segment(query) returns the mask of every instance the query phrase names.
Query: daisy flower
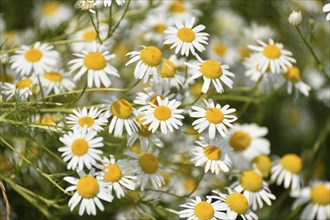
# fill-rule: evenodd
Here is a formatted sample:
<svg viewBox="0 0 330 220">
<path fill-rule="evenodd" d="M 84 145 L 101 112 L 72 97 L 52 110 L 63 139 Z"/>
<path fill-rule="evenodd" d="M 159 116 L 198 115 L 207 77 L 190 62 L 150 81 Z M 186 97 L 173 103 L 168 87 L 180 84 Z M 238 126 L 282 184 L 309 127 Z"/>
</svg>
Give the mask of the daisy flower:
<svg viewBox="0 0 330 220">
<path fill-rule="evenodd" d="M 214 199 L 216 199 L 222 202 L 225 206 L 224 210 L 225 210 L 228 217 L 223 219 L 236 220 L 238 215 L 244 220 L 249 219 L 249 220 L 258 219 L 258 216 L 253 212 L 249 209 L 250 204 L 246 196 L 237 192 L 233 192 L 231 189 L 227 188 L 229 194 L 224 194 L 219 191 L 213 190 L 212 192 L 216 194 L 215 196 L 210 196 Z"/>
<path fill-rule="evenodd" d="M 295 154 L 285 154 L 281 159 L 274 161 L 274 166 L 272 167 L 271 174 L 271 179 L 272 181 L 276 180 L 277 185 L 281 185 L 283 181 L 285 188 L 289 188 L 290 184 L 291 186 L 291 191 L 294 192 L 299 191 L 300 189 L 301 184 L 302 180 L 300 176 L 300 173 L 302 169 L 302 161 L 300 157 Z"/>
<path fill-rule="evenodd" d="M 34 17 L 36 18 L 37 22 L 40 27 L 53 28 L 55 28 L 66 21 L 67 21 L 72 17 L 73 13 L 70 7 L 67 6 L 56 1 L 47 1 L 45 2 L 37 5 L 34 11 Z"/>
<path fill-rule="evenodd" d="M 247 198 L 250 205 L 251 207 L 252 205 L 252 210 L 256 210 L 258 207 L 261 208 L 263 207 L 263 202 L 265 202 L 269 207 L 271 204 L 271 200 L 275 200 L 276 199 L 275 195 L 272 194 L 268 186 L 267 182 L 264 181 L 262 176 L 260 173 L 253 170 L 249 170 L 242 172 L 242 173 L 239 178 L 240 179 L 236 181 L 229 187 L 232 189 L 236 192 L 241 193 Z"/>
<path fill-rule="evenodd" d="M 208 196 L 207 196 L 205 201 L 204 201 L 199 197 L 194 198 L 196 199 L 191 199 L 190 202 L 181 205 L 179 206 L 186 209 L 179 211 L 179 217 L 181 218 L 185 218 L 189 220 L 198 219 L 204 220 L 205 219 L 211 220 L 220 219 L 228 219 L 228 217 L 223 211 L 225 210 L 225 206 L 220 201 L 212 202 L 212 198 Z"/>
<path fill-rule="evenodd" d="M 203 132 L 207 127 L 208 129 L 209 139 L 214 139 L 217 131 L 222 137 L 226 137 L 227 127 L 232 127 L 231 123 L 237 120 L 237 117 L 230 114 L 236 111 L 236 109 L 232 108 L 228 105 L 222 107 L 218 104 L 216 104 L 210 99 L 204 101 L 206 108 L 196 107 L 198 106 L 192 106 L 193 113 L 191 111 L 190 116 L 194 118 L 198 118 L 192 124 L 195 130 L 199 133 Z"/>
<path fill-rule="evenodd" d="M 66 117 L 66 123 L 69 124 L 71 129 L 73 130 L 86 127 L 89 130 L 93 130 L 97 132 L 102 131 L 103 127 L 102 126 L 106 125 L 108 121 L 107 118 L 110 116 L 106 113 L 101 113 L 104 111 L 102 110 L 97 109 L 99 108 L 91 107 L 88 112 L 86 107 L 81 108 L 83 109 L 73 110 L 74 114 L 70 114 L 70 115 Z"/>
<path fill-rule="evenodd" d="M 262 46 L 257 46 L 251 45 L 247 46 L 250 47 L 248 48 L 258 53 L 259 58 L 258 65 L 258 69 L 264 72 L 269 68 L 272 73 L 276 73 L 278 74 L 282 71 L 287 71 L 287 67 L 291 67 L 293 62 L 295 64 L 296 60 L 290 56 L 293 54 L 289 51 L 284 49 L 283 45 L 279 43 L 274 43 L 273 39 L 269 39 L 269 43 L 268 44 L 264 42 L 259 40 L 257 42 Z"/>
<path fill-rule="evenodd" d="M 152 41 L 158 44 L 158 43 L 162 43 L 164 38 L 164 32 L 167 28 L 169 23 L 168 19 L 162 14 L 154 13 L 156 14 L 151 14 L 146 18 L 142 27 L 140 28 L 144 31 L 144 35 L 143 36 L 146 41 Z"/>
<path fill-rule="evenodd" d="M 28 75 L 32 73 L 42 74 L 46 71 L 50 71 L 51 69 L 55 67 L 59 59 L 59 52 L 52 50 L 54 47 L 47 44 L 42 44 L 41 42 L 37 42 L 31 47 L 23 45 L 20 50 L 19 50 L 10 58 L 11 68 L 17 71 L 20 75 L 24 76 Z"/>
<path fill-rule="evenodd" d="M 133 162 L 133 166 L 137 168 L 137 172 L 136 177 L 137 177 L 136 182 L 141 188 L 142 192 L 150 182 L 155 189 L 159 189 L 161 186 L 165 184 L 164 179 L 160 172 L 161 171 L 158 156 L 159 152 L 158 151 L 152 152 L 141 152 L 138 154 L 131 151 L 125 154 L 135 159 L 131 162 Z"/>
<path fill-rule="evenodd" d="M 171 49 L 176 47 L 175 52 L 177 55 L 181 49 L 181 55 L 188 56 L 190 53 L 194 55 L 196 54 L 195 49 L 200 52 L 204 52 L 205 48 L 202 44 L 207 44 L 208 36 L 209 34 L 200 31 L 205 29 L 205 25 L 199 25 L 193 28 L 195 21 L 194 17 L 184 23 L 178 20 L 175 23 L 175 27 L 170 27 L 164 32 L 168 35 L 165 38 L 164 44 L 171 44 Z"/>
<path fill-rule="evenodd" d="M 219 60 L 223 61 L 228 64 L 232 65 L 236 64 L 240 57 L 236 50 L 236 49 L 233 44 L 233 43 L 227 40 L 221 40 L 214 38 L 213 37 L 210 41 L 210 43 L 207 50 L 206 49 L 209 58 L 213 60 Z"/>
<path fill-rule="evenodd" d="M 210 59 L 205 61 L 203 60 L 199 57 L 197 57 L 199 61 L 200 62 L 192 64 L 190 63 L 185 63 L 188 67 L 192 68 L 193 75 L 191 76 L 191 80 L 196 80 L 194 79 L 201 77 L 199 76 L 203 76 L 204 84 L 203 82 L 202 92 L 205 93 L 209 90 L 211 82 L 214 86 L 217 92 L 220 93 L 224 92 L 223 85 L 222 87 L 221 81 L 225 84 L 230 88 L 232 88 L 233 81 L 228 77 L 235 77 L 235 76 L 232 72 L 228 71 L 229 67 L 229 65 L 225 65 L 215 60 Z"/>
<path fill-rule="evenodd" d="M 255 124 L 235 124 L 233 128 L 229 132 L 227 138 L 227 142 L 233 150 L 231 155 L 233 160 L 233 164 L 240 169 L 245 169 L 249 167 L 253 159 L 257 156 L 261 154 L 269 155 L 270 151 L 270 143 L 264 136 L 268 134 L 268 129 L 265 127 L 260 127 Z"/>
<path fill-rule="evenodd" d="M 330 3 L 328 3 L 324 5 L 323 8 L 323 12 L 328 13 L 326 17 L 326 20 L 329 21 L 330 21 Z"/>
<path fill-rule="evenodd" d="M 200 140 L 195 142 L 200 146 L 194 146 L 191 150 L 193 155 L 194 155 L 190 161 L 195 162 L 195 166 L 199 166 L 204 165 L 205 167 L 205 173 L 207 173 L 210 169 L 212 173 L 216 173 L 214 174 L 218 175 L 220 171 L 227 172 L 228 172 L 231 166 L 231 160 L 228 154 L 230 150 L 227 145 L 223 145 L 221 140 L 216 138 L 217 139 L 209 140 L 203 137 L 200 137 Z"/>
<path fill-rule="evenodd" d="M 102 161 L 102 165 L 98 167 L 103 170 L 102 171 L 97 173 L 97 178 L 98 180 L 106 182 L 106 186 L 109 190 L 111 194 L 114 189 L 117 198 L 121 198 L 125 196 L 125 194 L 124 189 L 135 190 L 135 183 L 136 177 L 132 175 L 133 171 L 128 165 L 128 161 L 123 160 L 119 160 L 116 162 L 114 155 L 110 155 L 109 158 L 103 157 Z"/>
<path fill-rule="evenodd" d="M 308 204 L 304 209 L 301 214 L 300 219 L 314 219 L 321 220 L 330 218 L 330 182 L 314 181 L 309 184 L 309 186 L 305 187 L 298 192 L 294 197 L 297 197 L 296 201 L 293 204 L 292 210 L 303 204 L 308 203 Z"/>
<path fill-rule="evenodd" d="M 73 54 L 79 58 L 69 61 L 70 69 L 70 73 L 77 72 L 75 71 L 79 70 L 74 77 L 73 80 L 76 81 L 80 79 L 86 73 L 88 74 L 87 81 L 88 88 L 92 88 L 94 83 L 98 89 L 101 87 L 101 82 L 105 87 L 109 87 L 111 85 L 111 81 L 107 75 L 111 75 L 119 77 L 118 70 L 107 62 L 112 59 L 116 56 L 112 54 L 105 50 L 105 48 L 101 45 L 99 45 L 94 42 L 91 50 L 87 51 L 83 51 L 80 53 Z"/>
<path fill-rule="evenodd" d="M 137 114 L 136 110 L 132 107 L 131 103 L 125 99 L 117 99 L 116 101 L 116 97 L 111 97 L 110 103 L 108 106 L 107 114 L 108 113 L 111 119 L 109 127 L 109 133 L 114 133 L 115 136 L 122 136 L 124 127 L 128 134 L 128 135 L 132 135 L 133 132 L 137 132 L 138 127 L 139 125 L 135 118 Z"/>
<path fill-rule="evenodd" d="M 160 96 L 162 100 L 164 100 L 166 96 L 169 99 L 175 98 L 173 92 L 171 95 L 170 91 L 171 92 L 169 88 L 166 86 L 162 86 L 158 84 L 154 84 L 154 86 L 152 87 L 148 87 L 144 89 L 144 92 L 138 92 L 133 102 L 138 105 L 142 105 L 143 106 L 148 105 L 149 102 L 154 103 L 152 104 L 158 105 L 157 100 L 157 96 Z"/>
<path fill-rule="evenodd" d="M 24 77 L 18 80 L 14 84 L 5 82 L 4 84 L 0 84 L 1 92 L 6 96 L 8 96 L 6 100 L 10 100 L 12 97 L 17 96 L 18 99 L 25 100 L 35 92 L 36 92 L 35 88 L 37 88 L 38 82 L 34 76 L 30 76 L 32 77 Z"/>
<path fill-rule="evenodd" d="M 143 82 L 145 83 L 149 80 L 149 76 L 152 74 L 157 74 L 163 59 L 161 50 L 158 47 L 154 46 L 141 46 L 144 48 L 140 51 L 133 51 L 126 54 L 130 56 L 130 60 L 126 63 L 126 67 L 127 66 L 137 61 L 138 61 L 137 65 L 135 67 L 134 73 L 134 77 L 137 79 L 142 79 L 143 77 Z"/>
<path fill-rule="evenodd" d="M 271 171 L 272 167 L 272 162 L 268 155 L 257 155 L 252 161 L 251 167 L 262 174 L 264 178 L 267 178 L 269 175 Z"/>
<path fill-rule="evenodd" d="M 102 0 L 104 4 L 104 7 L 111 7 L 112 3 L 113 0 Z M 124 5 L 125 1 L 126 0 L 115 0 L 116 4 L 120 6 Z"/>
<path fill-rule="evenodd" d="M 74 89 L 75 87 L 75 83 L 70 79 L 64 76 L 65 75 L 61 72 L 63 71 L 46 71 L 48 72 L 44 72 L 40 77 L 41 84 L 43 88 L 44 94 L 47 95 L 53 92 L 56 94 L 66 91 L 69 91 Z"/>
<path fill-rule="evenodd" d="M 102 211 L 104 211 L 104 207 L 101 202 L 100 199 L 108 202 L 112 202 L 113 197 L 108 191 L 104 182 L 97 180 L 94 173 L 94 169 L 93 168 L 87 176 L 82 170 L 78 171 L 79 178 L 71 177 L 64 177 L 64 180 L 71 184 L 73 184 L 64 190 L 67 192 L 75 192 L 71 198 L 68 203 L 69 208 L 70 206 L 70 211 L 73 211 L 76 206 L 80 203 L 79 211 L 79 215 L 83 215 L 86 210 L 88 215 L 93 214 L 91 215 L 96 215 L 96 207 Z"/>
<path fill-rule="evenodd" d="M 157 100 L 158 106 L 150 102 L 148 106 L 144 106 L 139 109 L 140 113 L 145 115 L 141 120 L 143 121 L 143 125 L 150 124 L 148 130 L 154 132 L 160 127 L 162 133 L 167 135 L 167 131 L 173 132 L 173 126 L 176 130 L 180 128 L 177 126 L 181 126 L 184 124 L 180 121 L 185 117 L 181 114 L 185 111 L 182 109 L 176 109 L 182 104 L 174 99 L 170 101 L 167 97 L 162 101 L 161 97 L 157 96 Z"/>
<path fill-rule="evenodd" d="M 99 3 L 95 0 L 79 0 L 79 8 L 84 11 L 89 11 L 91 13 L 95 13 L 95 9 L 94 11 L 95 6 Z"/>
<path fill-rule="evenodd" d="M 300 70 L 296 66 L 292 66 L 287 68 L 287 72 L 283 74 L 284 77 L 287 81 L 287 90 L 288 94 L 291 94 L 293 89 L 293 87 L 298 91 L 304 95 L 307 96 L 309 95 L 309 91 L 311 90 L 311 87 L 303 82 L 302 82 L 300 74 Z"/>
<path fill-rule="evenodd" d="M 82 171 L 84 167 L 91 169 L 95 165 L 97 161 L 101 160 L 102 150 L 98 149 L 104 146 L 102 137 L 96 137 L 97 133 L 92 130 L 88 130 L 85 128 L 82 129 L 76 129 L 66 134 L 59 138 L 60 140 L 65 146 L 58 149 L 59 152 L 62 152 L 62 157 L 65 162 L 69 161 L 68 166 L 67 164 L 67 169 L 72 170 L 78 169 Z"/>
</svg>

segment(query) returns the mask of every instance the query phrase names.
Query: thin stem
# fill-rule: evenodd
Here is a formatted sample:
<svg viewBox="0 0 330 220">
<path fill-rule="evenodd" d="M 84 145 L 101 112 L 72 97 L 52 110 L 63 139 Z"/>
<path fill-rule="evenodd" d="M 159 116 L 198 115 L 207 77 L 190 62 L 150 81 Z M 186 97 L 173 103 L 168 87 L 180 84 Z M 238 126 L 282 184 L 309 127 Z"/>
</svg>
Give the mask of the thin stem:
<svg viewBox="0 0 330 220">
<path fill-rule="evenodd" d="M 93 26 L 97 35 L 97 37 L 101 44 L 103 44 L 103 42 L 100 37 L 98 28 L 97 27 L 93 19 L 92 14 L 91 12 L 88 12 L 88 14 L 92 23 Z"/>
<path fill-rule="evenodd" d="M 193 100 L 193 101 L 182 105 L 182 107 L 187 107 L 192 105 L 196 103 L 196 102 L 205 94 L 201 93 L 194 99 L 196 100 Z"/>
<path fill-rule="evenodd" d="M 128 0 L 128 1 L 125 8 L 123 13 L 121 17 L 117 23 L 114 27 L 112 31 L 110 33 L 108 37 L 111 37 L 116 30 L 117 29 L 124 18 L 128 10 L 131 0 Z"/>
<path fill-rule="evenodd" d="M 112 28 L 112 4 L 109 8 L 109 24 L 108 31 L 106 39 L 108 39 L 110 36 L 110 32 Z"/>
<path fill-rule="evenodd" d="M 10 218 L 10 207 L 8 199 L 6 193 L 6 191 L 5 187 L 1 181 L 0 182 L 0 188 L 2 192 L 3 198 L 6 208 L 6 220 L 9 220 Z"/>
<path fill-rule="evenodd" d="M 172 193 L 165 191 L 153 189 L 147 189 L 149 188 L 146 189 L 144 190 L 158 192 L 173 196 L 174 197 L 180 198 L 181 199 L 186 197 L 184 196 L 180 196 L 173 193 Z"/>
<path fill-rule="evenodd" d="M 84 87 L 82 91 L 78 97 L 76 99 L 71 102 L 71 106 L 72 105 L 78 101 L 79 101 L 79 100 L 83 95 L 85 92 L 87 88 L 87 83 L 88 85 L 87 81 L 87 79 Z"/>
<path fill-rule="evenodd" d="M 205 173 L 204 174 L 204 171 L 198 180 L 194 188 L 190 193 L 185 196 L 185 197 L 189 198 L 197 189 L 199 186 L 199 185 L 203 178 Z"/>
<path fill-rule="evenodd" d="M 262 77 L 260 77 L 256 83 L 252 90 L 252 93 L 250 101 L 246 102 L 240 110 L 237 115 L 237 117 L 239 117 L 244 114 L 252 103 L 254 99 L 254 98 L 258 92 L 258 88 L 260 81 L 261 83 Z"/>
</svg>

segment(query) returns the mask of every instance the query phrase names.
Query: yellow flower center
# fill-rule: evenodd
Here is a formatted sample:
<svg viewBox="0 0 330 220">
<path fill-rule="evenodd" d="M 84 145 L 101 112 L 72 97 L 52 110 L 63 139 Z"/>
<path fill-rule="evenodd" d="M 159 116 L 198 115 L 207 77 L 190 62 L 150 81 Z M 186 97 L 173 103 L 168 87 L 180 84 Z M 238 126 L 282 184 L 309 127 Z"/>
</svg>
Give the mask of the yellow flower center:
<svg viewBox="0 0 330 220">
<path fill-rule="evenodd" d="M 180 1 L 177 1 L 173 2 L 173 3 L 169 5 L 168 10 L 169 11 L 173 13 L 181 13 L 185 11 L 185 7 L 184 2 Z"/>
<path fill-rule="evenodd" d="M 27 51 L 24 56 L 27 61 L 31 62 L 35 62 L 39 61 L 42 57 L 43 56 L 42 52 L 38 49 L 31 49 Z"/>
<path fill-rule="evenodd" d="M 295 154 L 287 154 L 283 156 L 280 162 L 283 168 L 294 174 L 299 174 L 302 168 L 302 161 L 300 157 Z"/>
<path fill-rule="evenodd" d="M 221 66 L 218 61 L 212 60 L 205 60 L 201 66 L 200 71 L 203 75 L 204 76 L 211 79 L 215 79 L 219 78 L 222 74 L 222 70 Z"/>
<path fill-rule="evenodd" d="M 71 146 L 72 154 L 76 156 L 81 156 L 85 154 L 88 150 L 89 149 L 89 145 L 87 141 L 84 139 L 76 139 L 72 144 Z"/>
<path fill-rule="evenodd" d="M 192 95 L 196 97 L 202 92 L 202 89 L 203 83 L 199 82 L 197 82 L 195 83 L 191 85 L 190 84 L 189 90 Z"/>
<path fill-rule="evenodd" d="M 157 97 L 158 95 L 154 96 L 148 101 L 150 102 L 157 106 L 159 105 L 157 99 Z M 163 96 L 159 96 L 161 100 L 165 100 L 165 97 Z"/>
<path fill-rule="evenodd" d="M 196 205 L 194 209 L 194 213 L 198 219 L 204 220 L 208 220 L 214 217 L 214 207 L 213 209 L 212 205 L 205 201 L 201 201 Z"/>
<path fill-rule="evenodd" d="M 167 26 L 163 23 L 159 23 L 155 25 L 154 26 L 153 28 L 154 32 L 161 34 L 165 33 L 164 32 L 167 28 Z"/>
<path fill-rule="evenodd" d="M 218 147 L 214 146 L 209 146 L 204 149 L 204 155 L 210 160 L 219 160 L 221 158 L 222 154 L 221 150 Z"/>
<path fill-rule="evenodd" d="M 31 86 L 32 82 L 32 80 L 30 79 L 23 79 L 19 81 L 16 83 L 16 88 L 19 90 L 27 88 Z"/>
<path fill-rule="evenodd" d="M 92 30 L 87 30 L 89 31 L 85 31 L 82 36 L 83 40 L 90 41 L 96 40 L 97 36 L 97 35 L 96 31 Z"/>
<path fill-rule="evenodd" d="M 151 136 L 152 132 L 148 130 L 148 128 L 150 124 L 143 125 L 143 122 L 141 120 L 143 116 L 144 118 L 144 115 L 138 115 L 136 118 L 137 122 L 139 123 L 140 127 L 138 130 L 138 133 L 140 136 L 147 137 Z"/>
<path fill-rule="evenodd" d="M 107 171 L 108 172 L 103 175 L 105 176 L 103 176 L 106 181 L 111 182 L 118 182 L 122 177 L 122 173 L 121 169 L 118 165 L 114 164 L 110 164 L 110 165 L 105 166 L 105 168 Z"/>
<path fill-rule="evenodd" d="M 101 53 L 97 52 L 90 52 L 84 57 L 83 61 L 85 66 L 89 69 L 96 70 L 100 70 L 105 68 L 106 66 L 106 61 L 104 57 Z"/>
<path fill-rule="evenodd" d="M 263 50 L 263 55 L 270 59 L 276 59 L 280 57 L 281 56 L 281 52 L 280 48 L 273 44 L 270 44 L 266 46 Z"/>
<path fill-rule="evenodd" d="M 11 164 L 7 156 L 3 154 L 0 154 L 0 162 L 1 160 L 0 167 L 0 171 L 4 171 L 8 170 L 11 166 Z"/>
<path fill-rule="evenodd" d="M 161 175 L 163 176 L 165 184 L 163 185 L 166 186 L 170 183 L 170 175 L 169 174 L 164 172 L 160 172 Z"/>
<path fill-rule="evenodd" d="M 55 124 L 51 116 L 43 116 L 41 120 L 41 124 L 44 125 L 54 125 Z"/>
<path fill-rule="evenodd" d="M 228 48 L 225 44 L 221 43 L 216 43 L 213 48 L 213 50 L 216 54 L 220 56 L 224 56 L 226 53 L 228 49 Z"/>
<path fill-rule="evenodd" d="M 81 127 L 84 127 L 86 124 L 88 128 L 92 126 L 93 126 L 94 122 L 94 119 L 92 117 L 88 116 L 84 116 L 84 117 L 79 118 L 78 122 Z"/>
<path fill-rule="evenodd" d="M 251 192 L 255 192 L 259 191 L 262 186 L 262 176 L 260 175 L 256 172 L 252 170 L 250 171 L 244 171 L 241 176 L 240 179 L 240 183 L 242 187 L 246 190 L 250 191 Z"/>
<path fill-rule="evenodd" d="M 291 67 L 287 67 L 287 71 L 285 75 L 284 73 L 284 77 L 288 80 L 292 81 L 294 83 L 298 82 L 300 79 L 300 71 L 297 67 L 293 66 Z"/>
<path fill-rule="evenodd" d="M 224 118 L 224 116 L 221 110 L 217 108 L 209 108 L 206 112 L 206 116 L 205 116 L 206 118 L 210 123 L 217 124 L 222 122 Z"/>
<path fill-rule="evenodd" d="M 140 53 L 140 58 L 143 63 L 149 66 L 154 67 L 158 66 L 162 61 L 162 53 L 159 48 L 158 48 L 154 46 L 148 46 L 144 48 L 143 48 Z"/>
<path fill-rule="evenodd" d="M 110 108 L 113 115 L 117 117 L 122 119 L 126 119 L 130 117 L 132 115 L 133 111 L 131 104 L 126 100 L 124 99 L 120 99 L 114 102 L 113 103 Z"/>
<path fill-rule="evenodd" d="M 144 173 L 151 174 L 156 173 L 158 169 L 159 162 L 157 157 L 152 154 L 147 153 L 143 155 L 139 158 L 139 164 Z"/>
<path fill-rule="evenodd" d="M 172 113 L 170 109 L 166 106 L 159 106 L 155 109 L 154 113 L 154 117 L 159 120 L 162 121 L 168 120 L 171 117 Z"/>
<path fill-rule="evenodd" d="M 182 28 L 177 32 L 177 36 L 181 41 L 186 42 L 188 43 L 193 41 L 195 38 L 195 34 L 192 30 L 191 28 Z"/>
<path fill-rule="evenodd" d="M 96 178 L 90 176 L 86 176 L 81 178 L 80 179 L 77 183 L 77 191 L 81 197 L 82 196 L 84 198 L 92 198 L 96 196 L 99 191 L 99 185 L 97 180 L 96 179 Z"/>
<path fill-rule="evenodd" d="M 272 163 L 270 158 L 268 156 L 264 155 L 260 155 L 256 157 L 255 157 L 252 162 L 256 167 L 262 174 L 265 178 L 266 177 L 268 176 L 270 172 L 272 167 Z"/>
<path fill-rule="evenodd" d="M 45 72 L 44 75 L 44 77 L 50 81 L 55 82 L 60 82 L 62 79 L 62 75 L 60 73 L 56 72 Z"/>
<path fill-rule="evenodd" d="M 243 214 L 247 212 L 248 208 L 248 202 L 245 196 L 239 193 L 235 193 L 231 194 L 227 197 L 226 202 L 230 209 L 239 214 Z"/>
<path fill-rule="evenodd" d="M 188 178 L 187 180 L 186 178 L 183 184 L 184 188 L 188 191 L 190 191 L 194 189 L 196 185 L 196 184 L 195 180 Z"/>
<path fill-rule="evenodd" d="M 58 3 L 54 1 L 50 1 L 52 2 L 48 2 L 44 3 L 41 9 L 41 12 L 43 16 L 53 16 L 55 14 L 59 7 Z"/>
<path fill-rule="evenodd" d="M 163 61 L 162 66 L 160 73 L 161 77 L 166 78 L 172 78 L 174 77 L 176 72 L 176 68 L 173 62 L 167 59 L 164 59 L 164 63 Z"/>
<path fill-rule="evenodd" d="M 330 202 L 330 192 L 328 188 L 324 185 L 316 185 L 314 186 L 313 186 L 310 193 L 311 201 L 316 204 L 321 206 L 328 205 Z"/>
<path fill-rule="evenodd" d="M 247 132 L 241 131 L 236 131 L 230 138 L 229 142 L 231 146 L 234 150 L 238 152 L 243 151 L 249 147 L 251 142 L 251 137 Z"/>
<path fill-rule="evenodd" d="M 241 47 L 237 50 L 239 50 L 239 54 L 240 54 L 242 58 L 248 58 L 250 55 L 250 50 L 245 46 L 243 47 Z"/>
<path fill-rule="evenodd" d="M 141 152 L 141 148 L 140 141 L 135 141 L 130 149 L 131 151 L 135 153 L 140 155 Z"/>
</svg>

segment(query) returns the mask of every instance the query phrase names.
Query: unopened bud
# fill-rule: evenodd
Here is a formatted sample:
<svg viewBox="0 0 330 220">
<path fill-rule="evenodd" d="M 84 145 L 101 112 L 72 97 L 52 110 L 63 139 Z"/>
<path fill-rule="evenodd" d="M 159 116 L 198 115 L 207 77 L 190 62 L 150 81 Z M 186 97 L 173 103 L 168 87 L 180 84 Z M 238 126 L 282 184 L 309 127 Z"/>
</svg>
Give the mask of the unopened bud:
<svg viewBox="0 0 330 220">
<path fill-rule="evenodd" d="M 298 26 L 300 23 L 301 25 L 302 19 L 301 11 L 295 12 L 297 11 L 292 11 L 292 12 L 289 17 L 288 20 L 290 24 L 294 26 Z"/>
</svg>

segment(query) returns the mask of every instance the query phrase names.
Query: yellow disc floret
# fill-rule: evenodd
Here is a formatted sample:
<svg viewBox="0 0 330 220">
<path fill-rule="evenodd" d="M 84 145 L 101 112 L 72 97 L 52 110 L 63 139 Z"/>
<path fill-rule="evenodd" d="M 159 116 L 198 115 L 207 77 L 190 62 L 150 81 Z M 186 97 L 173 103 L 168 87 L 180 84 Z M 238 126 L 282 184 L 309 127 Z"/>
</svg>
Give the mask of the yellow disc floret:
<svg viewBox="0 0 330 220">
<path fill-rule="evenodd" d="M 266 46 L 263 50 L 263 55 L 270 59 L 276 59 L 280 57 L 281 55 L 281 51 L 279 47 L 273 44 L 270 44 Z"/>
<path fill-rule="evenodd" d="M 120 167 L 118 165 L 114 164 L 111 164 L 106 166 L 105 165 L 105 169 L 108 171 L 103 175 L 105 176 L 103 176 L 106 181 L 111 182 L 118 182 L 122 177 L 122 171 Z"/>
<path fill-rule="evenodd" d="M 53 1 L 49 2 L 44 3 L 41 9 L 41 12 L 43 16 L 54 16 L 54 15 L 58 9 L 59 8 L 59 4 L 57 2 Z"/>
<path fill-rule="evenodd" d="M 54 125 L 55 124 L 52 117 L 50 116 L 43 116 L 41 120 L 41 124 L 44 125 Z"/>
<path fill-rule="evenodd" d="M 88 128 L 92 126 L 93 126 L 94 123 L 94 119 L 92 117 L 88 116 L 84 116 L 84 117 L 79 118 L 78 122 L 81 127 L 85 126 L 86 124 Z"/>
<path fill-rule="evenodd" d="M 298 68 L 294 66 L 290 67 L 287 67 L 287 71 L 284 75 L 284 77 L 288 80 L 293 82 L 294 83 L 298 82 L 300 79 L 300 72 L 299 68 Z"/>
<path fill-rule="evenodd" d="M 140 166 L 144 173 L 151 174 L 156 173 L 158 169 L 159 162 L 157 157 L 152 154 L 147 153 L 143 155 L 139 158 L 139 166 Z"/>
<path fill-rule="evenodd" d="M 207 60 L 203 62 L 200 68 L 200 72 L 204 75 L 202 76 L 212 79 L 216 79 L 220 77 L 221 77 L 222 73 L 222 69 L 220 63 L 214 60 Z"/>
<path fill-rule="evenodd" d="M 159 48 L 158 48 L 154 46 L 148 46 L 144 48 L 143 48 L 140 53 L 140 58 L 143 63 L 149 66 L 154 67 L 158 66 L 162 61 L 162 53 Z"/>
<path fill-rule="evenodd" d="M 31 86 L 32 82 L 32 80 L 28 78 L 27 79 L 23 79 L 17 82 L 16 84 L 16 88 L 19 90 L 23 89 L 28 88 Z"/>
<path fill-rule="evenodd" d="M 213 50 L 216 54 L 220 56 L 224 56 L 226 53 L 228 49 L 228 48 L 225 44 L 221 43 L 216 43 L 213 48 Z"/>
<path fill-rule="evenodd" d="M 85 31 L 82 36 L 83 40 L 90 41 L 96 40 L 97 36 L 97 34 L 95 30 L 87 30 L 89 31 Z"/>
<path fill-rule="evenodd" d="M 171 116 L 172 114 L 171 109 L 166 106 L 159 106 L 155 109 L 154 113 L 154 117 L 158 120 L 163 121 L 168 120 Z"/>
<path fill-rule="evenodd" d="M 280 162 L 283 168 L 294 174 L 299 174 L 302 168 L 302 161 L 300 157 L 295 154 L 287 154 L 283 156 Z"/>
<path fill-rule="evenodd" d="M 56 72 L 45 72 L 44 75 L 44 77 L 50 81 L 55 82 L 60 82 L 62 79 L 62 75 L 60 73 Z"/>
<path fill-rule="evenodd" d="M 192 42 L 195 38 L 195 34 L 192 30 L 191 28 L 181 28 L 177 33 L 177 37 L 182 41 L 188 43 Z"/>
<path fill-rule="evenodd" d="M 176 72 L 176 68 L 173 62 L 167 59 L 164 59 L 160 73 L 160 76 L 164 78 L 172 78 L 174 77 Z"/>
<path fill-rule="evenodd" d="M 86 198 L 92 198 L 96 196 L 98 194 L 99 190 L 99 185 L 97 180 L 96 179 L 96 178 L 90 176 L 86 176 L 81 178 L 80 179 L 77 183 L 77 191 L 81 197 Z"/>
<path fill-rule="evenodd" d="M 84 58 L 83 60 L 84 64 L 88 69 L 95 70 L 101 70 L 105 68 L 106 66 L 106 61 L 104 57 L 101 53 L 97 52 L 89 52 Z"/>
<path fill-rule="evenodd" d="M 116 101 L 111 105 L 110 109 L 113 115 L 117 117 L 122 119 L 126 119 L 130 117 L 132 115 L 133 111 L 131 104 L 126 100 L 124 99 L 120 99 Z"/>
<path fill-rule="evenodd" d="M 247 212 L 248 208 L 248 201 L 245 196 L 239 193 L 235 193 L 231 194 L 227 197 L 226 202 L 230 209 L 239 214 L 243 214 Z"/>
<path fill-rule="evenodd" d="M 315 204 L 322 206 L 327 205 L 330 203 L 330 191 L 328 187 L 324 185 L 320 184 L 318 185 L 316 185 L 311 188 L 310 195 L 311 201 Z"/>
<path fill-rule="evenodd" d="M 251 192 L 255 192 L 259 191 L 262 186 L 262 180 L 263 182 L 262 176 L 255 171 L 251 170 L 249 171 L 244 171 L 241 176 L 240 179 L 240 183 L 242 187 L 246 190 Z"/>
<path fill-rule="evenodd" d="M 269 174 L 271 170 L 272 166 L 272 162 L 270 158 L 268 156 L 264 155 L 261 155 L 257 156 L 253 159 L 252 164 L 261 172 L 264 177 L 267 177 Z"/>
<path fill-rule="evenodd" d="M 42 58 L 43 54 L 39 49 L 33 49 L 35 48 L 28 50 L 25 54 L 24 56 L 27 61 L 32 62 L 36 62 L 40 60 Z"/>
<path fill-rule="evenodd" d="M 143 137 L 148 137 L 152 135 L 152 132 L 148 130 L 150 124 L 147 124 L 143 125 L 143 121 L 140 120 L 145 116 L 143 115 L 138 115 L 137 117 L 136 115 L 136 120 L 139 124 L 140 126 L 138 130 L 138 134 Z"/>
<path fill-rule="evenodd" d="M 224 116 L 221 110 L 217 108 L 209 108 L 206 112 L 205 118 L 206 116 L 206 118 L 210 123 L 217 124 L 223 121 L 224 117 Z"/>
<path fill-rule="evenodd" d="M 233 149 L 238 152 L 243 151 L 249 147 L 251 142 L 251 137 L 247 132 L 241 131 L 237 131 L 230 137 L 229 142 L 230 144 Z"/>
<path fill-rule="evenodd" d="M 204 155 L 210 160 L 219 160 L 221 158 L 222 154 L 221 150 L 218 147 L 214 146 L 207 146 L 204 150 Z"/>
<path fill-rule="evenodd" d="M 84 139 L 80 138 L 81 139 L 76 139 L 72 144 L 71 146 L 72 154 L 76 156 L 81 156 L 83 155 L 88 151 L 89 147 L 89 146 L 88 142 Z"/>
<path fill-rule="evenodd" d="M 212 219 L 210 218 L 214 217 L 214 209 L 212 205 L 205 201 L 201 201 L 196 205 L 194 209 L 194 213 L 198 219 L 207 220 Z"/>
<path fill-rule="evenodd" d="M 185 7 L 184 2 L 180 1 L 176 1 L 172 3 L 171 3 L 168 8 L 168 11 L 172 13 L 181 13 L 185 11 Z"/>
<path fill-rule="evenodd" d="M 165 33 L 164 32 L 167 28 L 167 26 L 163 23 L 159 23 L 155 25 L 154 26 L 153 28 L 154 32 L 161 34 Z"/>
</svg>

